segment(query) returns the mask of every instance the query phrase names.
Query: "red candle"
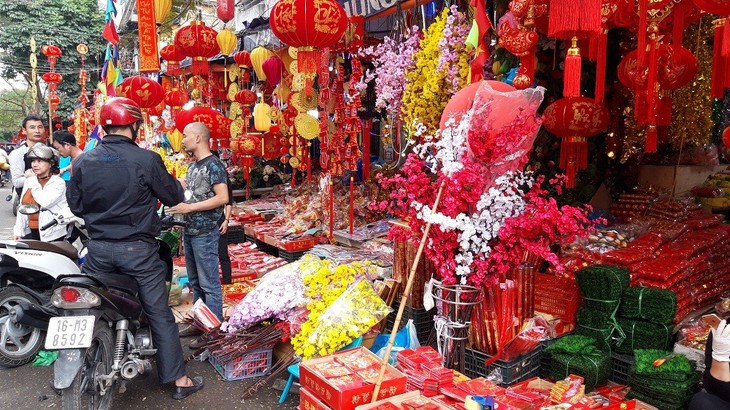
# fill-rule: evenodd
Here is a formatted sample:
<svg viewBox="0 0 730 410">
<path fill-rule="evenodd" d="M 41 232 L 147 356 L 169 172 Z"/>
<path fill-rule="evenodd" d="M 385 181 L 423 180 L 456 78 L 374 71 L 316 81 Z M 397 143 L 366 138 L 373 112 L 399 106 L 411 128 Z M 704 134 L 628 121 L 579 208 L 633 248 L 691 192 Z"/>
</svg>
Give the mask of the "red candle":
<svg viewBox="0 0 730 410">
<path fill-rule="evenodd" d="M 349 221 L 349 229 L 350 235 L 352 235 L 354 230 L 354 177 L 352 174 L 350 177 L 350 198 Z"/>
</svg>

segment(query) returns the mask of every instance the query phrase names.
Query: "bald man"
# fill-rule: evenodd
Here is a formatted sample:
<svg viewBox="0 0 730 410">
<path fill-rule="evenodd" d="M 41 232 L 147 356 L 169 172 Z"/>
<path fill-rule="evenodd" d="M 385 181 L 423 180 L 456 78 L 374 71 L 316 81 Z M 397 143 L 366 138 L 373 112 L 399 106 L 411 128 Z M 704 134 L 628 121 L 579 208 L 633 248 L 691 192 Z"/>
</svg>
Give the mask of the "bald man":
<svg viewBox="0 0 730 410">
<path fill-rule="evenodd" d="M 218 222 L 228 201 L 227 176 L 224 164 L 212 154 L 209 147 L 210 131 L 204 123 L 195 122 L 184 127 L 182 144 L 184 150 L 194 157 L 195 161 L 188 168 L 185 180 L 181 181 L 186 189 L 186 201 L 171 208 L 170 212 L 185 214 L 185 224 L 184 245 L 188 278 L 193 288 L 193 301 L 201 299 L 221 321 L 223 320 L 222 305 L 222 290 L 218 272 L 218 242 L 220 234 Z M 188 336 L 196 334 L 196 329 L 190 327 L 180 331 L 181 336 Z M 198 344 L 197 340 L 190 343 L 193 348 Z"/>
</svg>

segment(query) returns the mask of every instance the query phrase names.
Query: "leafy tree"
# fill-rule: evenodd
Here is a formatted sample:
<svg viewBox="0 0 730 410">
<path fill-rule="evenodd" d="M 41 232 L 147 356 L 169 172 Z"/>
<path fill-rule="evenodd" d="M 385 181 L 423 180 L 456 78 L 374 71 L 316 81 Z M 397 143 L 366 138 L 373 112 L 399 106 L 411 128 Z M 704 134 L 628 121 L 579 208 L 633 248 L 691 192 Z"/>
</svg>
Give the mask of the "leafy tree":
<svg viewBox="0 0 730 410">
<path fill-rule="evenodd" d="M 86 59 L 86 68 L 89 73 L 87 88 L 92 91 L 98 81 L 103 62 L 106 42 L 101 36 L 104 24 L 103 11 L 99 9 L 96 0 L 0 0 L 0 76 L 7 78 L 13 78 L 19 75 L 31 86 L 30 47 L 30 36 L 35 37 L 37 46 L 38 72 L 38 99 L 41 112 L 47 112 L 47 103 L 45 99 L 46 87 L 41 78 L 42 74 L 49 71 L 48 61 L 39 51 L 44 44 L 53 44 L 61 48 L 63 54 L 57 61 L 55 70 L 63 75 L 63 81 L 59 86 L 59 94 L 62 100 L 57 113 L 61 118 L 68 116 L 76 105 L 80 90 L 78 83 L 78 74 L 80 67 L 80 57 L 76 50 L 78 43 L 85 43 L 89 49 Z M 23 115 L 34 109 L 22 104 Z"/>
<path fill-rule="evenodd" d="M 30 100 L 30 90 L 26 89 L 21 89 L 13 88 L 4 91 L 0 91 L 0 139 L 7 140 L 11 139 L 18 131 L 21 125 L 22 119 L 29 110 Z"/>
</svg>

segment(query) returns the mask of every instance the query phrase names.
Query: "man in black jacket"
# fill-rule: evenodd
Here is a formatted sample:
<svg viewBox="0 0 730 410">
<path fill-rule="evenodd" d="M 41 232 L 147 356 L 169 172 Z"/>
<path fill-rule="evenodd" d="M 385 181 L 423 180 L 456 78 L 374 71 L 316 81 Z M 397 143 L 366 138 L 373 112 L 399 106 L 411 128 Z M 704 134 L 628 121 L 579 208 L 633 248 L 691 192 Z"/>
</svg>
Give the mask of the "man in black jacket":
<svg viewBox="0 0 730 410">
<path fill-rule="evenodd" d="M 156 237 L 161 233 L 161 222 L 156 213 L 157 199 L 169 207 L 184 201 L 184 192 L 179 182 L 168 173 L 159 154 L 138 147 L 134 142 L 142 122 L 142 114 L 138 105 L 128 98 L 112 98 L 102 108 L 100 114 L 101 125 L 107 133 L 100 146 L 77 157 L 72 165 L 74 170 L 67 192 L 69 206 L 74 214 L 83 218 L 91 239 L 88 245 L 89 254 L 83 267 L 84 272 L 91 274 L 120 273 L 132 276 L 138 283 L 140 300 L 149 319 L 155 343 L 158 347 L 157 360 L 158 375 L 161 383 L 175 382 L 174 399 L 182 399 L 203 388 L 202 377 L 189 378 L 186 374 L 177 326 L 168 304 L 168 296 L 165 284 L 164 265 L 158 254 L 159 247 Z"/>
</svg>

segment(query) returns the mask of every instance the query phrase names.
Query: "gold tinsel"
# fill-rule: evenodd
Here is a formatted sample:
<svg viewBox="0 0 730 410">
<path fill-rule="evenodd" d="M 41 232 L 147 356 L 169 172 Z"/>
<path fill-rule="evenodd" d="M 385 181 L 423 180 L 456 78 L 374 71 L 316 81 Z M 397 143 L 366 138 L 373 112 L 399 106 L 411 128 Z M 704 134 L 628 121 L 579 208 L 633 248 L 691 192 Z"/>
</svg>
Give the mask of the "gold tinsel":
<svg viewBox="0 0 730 410">
<path fill-rule="evenodd" d="M 669 133 L 669 141 L 673 149 L 678 150 L 692 146 L 701 146 L 711 141 L 713 124 L 712 117 L 712 102 L 710 90 L 710 85 L 713 52 L 711 42 L 714 35 L 712 18 L 704 17 L 703 19 L 688 26 L 684 33 L 683 46 L 692 52 L 697 58 L 699 63 L 698 72 L 694 80 L 682 88 L 669 93 L 672 99 L 672 122 Z M 646 126 L 638 127 L 634 116 L 633 103 L 623 111 L 626 132 L 624 143 L 622 162 L 626 162 L 627 158 L 642 151 L 646 140 Z"/>
</svg>

